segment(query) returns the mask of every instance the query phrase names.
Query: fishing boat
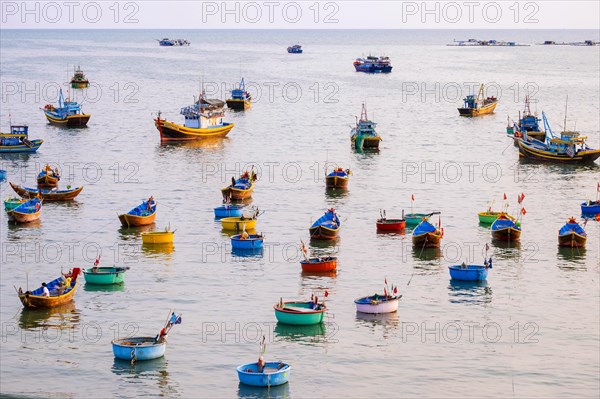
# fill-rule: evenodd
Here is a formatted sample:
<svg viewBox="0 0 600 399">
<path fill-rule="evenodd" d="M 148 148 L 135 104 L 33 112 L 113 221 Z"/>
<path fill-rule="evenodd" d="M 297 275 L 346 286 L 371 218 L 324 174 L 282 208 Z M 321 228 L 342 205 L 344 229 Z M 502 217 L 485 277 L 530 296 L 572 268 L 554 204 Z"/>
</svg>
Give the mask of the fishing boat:
<svg viewBox="0 0 600 399">
<path fill-rule="evenodd" d="M 485 281 L 487 278 L 489 269 L 493 268 L 492 267 L 492 259 L 485 260 L 484 265 L 477 265 L 467 264 L 464 262 L 460 265 L 454 265 L 448 266 L 450 276 L 452 280 L 465 281 Z"/>
<path fill-rule="evenodd" d="M 492 211 L 488 209 L 488 211 L 480 212 L 478 214 L 479 222 L 482 224 L 486 224 L 490 225 L 495 222 L 498 218 L 503 212 L 498 212 Z M 512 215 L 505 214 L 507 217 L 514 220 L 515 219 Z"/>
<path fill-rule="evenodd" d="M 564 247 L 585 247 L 586 242 L 587 238 L 587 234 L 581 225 L 579 225 L 574 217 L 571 217 L 563 227 L 559 231 L 558 238 L 559 246 Z"/>
<path fill-rule="evenodd" d="M 581 136 L 579 132 L 573 131 L 566 131 L 566 116 L 565 119 L 565 131 L 560 132 L 560 137 L 555 136 L 550 127 L 547 118 L 542 111 L 542 117 L 546 133 L 546 143 L 535 140 L 526 141 L 522 139 L 518 140 L 519 150 L 519 156 L 525 158 L 536 161 L 569 164 L 579 164 L 592 163 L 600 157 L 600 149 L 592 149 L 586 143 L 587 137 Z"/>
<path fill-rule="evenodd" d="M 595 201 L 589 200 L 581 204 L 581 211 L 582 215 L 587 216 L 594 216 L 600 214 L 600 201 L 598 200 Z"/>
<path fill-rule="evenodd" d="M 433 213 L 426 216 L 421 222 L 413 231 L 412 240 L 413 246 L 416 248 L 430 248 L 439 247 L 442 238 L 444 234 L 443 230 L 440 226 L 442 222 L 439 222 L 437 227 L 431 224 L 428 220 Z"/>
<path fill-rule="evenodd" d="M 249 92 L 245 88 L 244 78 L 242 78 L 238 88 L 231 90 L 231 98 L 227 99 L 226 102 L 228 108 L 235 110 L 245 110 L 251 106 L 251 96 Z"/>
<path fill-rule="evenodd" d="M 277 320 L 281 323 L 295 325 L 309 325 L 322 323 L 327 308 L 324 303 L 318 303 L 318 299 L 313 296 L 312 296 L 310 301 L 300 301 L 284 302 L 281 298 L 278 303 L 273 306 Z"/>
<path fill-rule="evenodd" d="M 252 207 L 251 209 L 243 210 L 241 217 L 229 217 L 220 219 L 223 230 L 242 232 L 245 230 L 254 230 L 257 223 L 257 219 L 260 214 L 258 208 Z"/>
<path fill-rule="evenodd" d="M 287 48 L 287 52 L 293 54 L 299 54 L 303 53 L 302 46 L 297 44 L 295 45 L 290 46 Z"/>
<path fill-rule="evenodd" d="M 339 232 L 341 226 L 341 222 L 338 216 L 335 211 L 335 209 L 331 208 L 325 212 L 323 216 L 322 216 L 313 223 L 309 229 L 310 235 L 312 239 L 321 239 L 325 240 L 330 239 L 335 239 Z"/>
<path fill-rule="evenodd" d="M 158 335 L 154 337 L 135 337 L 115 339 L 111 342 L 114 356 L 118 359 L 130 361 L 132 364 L 138 361 L 142 361 L 156 359 L 164 356 L 166 350 L 167 338 L 169 333 L 174 325 L 181 324 L 181 315 L 172 312 Z"/>
<path fill-rule="evenodd" d="M 156 215 L 156 209 L 157 205 L 152 195 L 148 200 L 144 201 L 139 205 L 131 210 L 127 213 L 118 215 L 118 217 L 122 225 L 128 227 L 132 226 L 136 227 L 149 225 L 154 223 Z"/>
<path fill-rule="evenodd" d="M 407 223 L 404 217 L 397 219 L 387 219 L 385 210 L 380 210 L 380 218 L 376 222 L 377 232 L 400 232 L 404 231 Z"/>
<path fill-rule="evenodd" d="M 77 89 L 86 88 L 89 86 L 89 82 L 82 70 L 81 69 L 79 65 L 74 71 L 74 75 L 70 82 L 71 83 L 71 87 Z"/>
<path fill-rule="evenodd" d="M 142 243 L 145 244 L 172 244 L 174 240 L 174 231 L 169 230 L 169 227 L 165 227 L 165 231 L 161 231 L 145 232 L 141 233 Z"/>
<path fill-rule="evenodd" d="M 354 301 L 358 313 L 379 314 L 392 313 L 398 311 L 400 296 L 393 295 L 389 296 L 374 294 L 375 295 L 359 298 Z"/>
<path fill-rule="evenodd" d="M 227 217 L 240 217 L 243 211 L 244 205 L 230 204 L 226 203 L 218 207 L 214 208 L 214 214 L 216 219 L 219 219 Z"/>
<path fill-rule="evenodd" d="M 179 125 L 161 118 L 161 112 L 159 111 L 156 119 L 154 119 L 156 127 L 160 133 L 161 141 L 178 141 L 195 140 L 208 138 L 225 137 L 231 130 L 235 124 L 222 121 L 225 115 L 223 110 L 225 103 L 217 99 L 209 99 L 205 98 L 205 93 L 202 89 L 199 99 L 191 105 L 181 108 L 180 114 L 184 116 L 184 125 Z"/>
<path fill-rule="evenodd" d="M 262 341 L 260 344 L 260 348 L 258 360 L 257 362 L 240 365 L 236 369 L 240 383 L 252 386 L 265 387 L 268 389 L 274 386 L 282 385 L 288 382 L 290 375 L 291 368 L 288 364 L 281 362 L 266 362 L 264 356 L 266 349 L 265 337 L 264 335 Z"/>
<path fill-rule="evenodd" d="M 300 261 L 301 267 L 303 272 L 310 273 L 327 273 L 331 272 L 336 271 L 337 267 L 337 257 L 328 256 L 326 257 L 314 257 L 305 259 Z"/>
<path fill-rule="evenodd" d="M 28 223 L 33 222 L 38 220 L 41 216 L 42 203 L 40 199 L 36 197 L 29 200 L 21 204 L 12 210 L 7 213 L 9 220 L 15 223 Z"/>
<path fill-rule="evenodd" d="M 257 178 L 256 174 L 252 170 L 252 173 L 245 171 L 237 180 L 233 177 L 230 185 L 221 189 L 224 200 L 234 200 L 238 201 L 247 199 L 251 198 L 253 191 L 254 183 Z"/>
<path fill-rule="evenodd" d="M 76 291 L 77 287 L 78 277 L 81 271 L 81 268 L 73 268 L 71 272 L 53 280 L 47 284 L 42 282 L 42 286 L 32 291 L 27 290 L 23 292 L 22 288 L 18 288 L 18 295 L 21 302 L 25 308 L 49 308 L 65 304 L 71 302 Z M 43 291 L 47 290 L 49 294 L 46 296 Z"/>
<path fill-rule="evenodd" d="M 458 108 L 459 114 L 462 116 L 471 117 L 475 117 L 479 116 L 493 113 L 499 100 L 495 97 L 488 97 L 484 99 L 484 86 L 485 85 L 481 84 L 477 97 L 474 95 L 468 95 L 464 100 L 464 105 L 462 108 Z"/>
<path fill-rule="evenodd" d="M 4 202 L 4 208 L 6 212 L 9 212 L 13 210 L 23 203 L 27 202 L 27 200 L 25 199 L 20 198 L 16 197 L 7 197 Z"/>
<path fill-rule="evenodd" d="M 47 164 L 40 172 L 37 177 L 37 183 L 39 188 L 53 188 L 57 187 L 60 179 L 60 176 L 57 169 L 53 169 Z"/>
<path fill-rule="evenodd" d="M 2 181 L 6 180 L 7 175 L 7 171 L 5 170 L 0 169 L 0 181 Z"/>
<path fill-rule="evenodd" d="M 422 222 L 424 218 L 425 218 L 429 215 L 428 214 L 422 213 L 411 213 L 403 215 L 405 220 L 406 220 L 406 226 L 410 228 L 414 228 L 415 227 Z"/>
<path fill-rule="evenodd" d="M 124 282 L 125 272 L 131 268 L 127 267 L 98 267 L 96 262 L 93 268 L 84 269 L 83 273 L 86 283 L 90 284 L 103 285 L 121 284 Z"/>
<path fill-rule="evenodd" d="M 18 195 L 24 198 L 31 198 L 35 197 L 39 195 L 44 201 L 68 201 L 72 200 L 80 194 L 83 189 L 83 186 L 74 188 L 73 189 L 69 188 L 65 190 L 50 189 L 38 188 L 32 188 L 18 185 L 11 182 L 9 184 Z"/>
<path fill-rule="evenodd" d="M 61 127 L 85 127 L 90 119 L 91 115 L 82 113 L 81 109 L 81 105 L 74 101 L 70 101 L 70 98 L 65 99 L 63 95 L 62 88 L 59 93 L 58 106 L 56 107 L 51 104 L 47 104 L 43 109 L 44 112 L 47 119 L 50 124 Z"/>
<path fill-rule="evenodd" d="M 529 140 L 529 138 L 544 142 L 546 134 L 540 127 L 540 120 L 536 115 L 531 112 L 529 96 L 525 96 L 525 104 L 523 114 L 519 113 L 519 117 L 518 122 L 509 123 L 507 127 L 507 136 L 511 137 L 514 141 L 514 145 L 518 147 L 518 139 L 522 138 L 525 140 Z"/>
<path fill-rule="evenodd" d="M 520 239 L 521 229 L 520 222 L 508 216 L 506 213 L 502 212 L 495 221 L 491 224 L 491 232 L 493 240 L 502 241 L 516 241 Z"/>
<path fill-rule="evenodd" d="M 10 133 L 0 133 L 0 153 L 34 153 L 39 149 L 43 142 L 44 141 L 40 139 L 28 140 L 28 126 L 24 125 L 10 125 Z"/>
<path fill-rule="evenodd" d="M 512 47 L 531 46 L 528 44 L 523 44 L 512 41 L 504 41 L 493 39 L 486 40 L 474 39 L 472 38 L 467 40 L 458 40 L 454 39 L 452 43 L 447 44 L 447 46 L 468 47 L 480 47 L 484 46 L 493 47 Z"/>
<path fill-rule="evenodd" d="M 392 66 L 389 57 L 385 56 L 374 56 L 370 55 L 365 58 L 362 57 L 358 58 L 353 62 L 356 72 L 375 73 L 390 73 L 393 67 Z"/>
<path fill-rule="evenodd" d="M 165 38 L 161 39 L 155 39 L 159 42 L 159 46 L 166 47 L 188 46 L 191 44 L 187 39 L 174 39 Z"/>
<path fill-rule="evenodd" d="M 347 188 L 349 177 L 351 173 L 350 169 L 345 169 L 338 167 L 333 171 L 326 176 L 326 188 Z"/>
<path fill-rule="evenodd" d="M 353 147 L 359 150 L 362 149 L 379 149 L 381 138 L 375 130 L 376 123 L 368 119 L 366 106 L 363 102 L 360 119 L 357 118 L 356 125 L 351 130 L 351 143 Z"/>
<path fill-rule="evenodd" d="M 264 236 L 261 234 L 249 234 L 245 231 L 241 234 L 235 235 L 231 237 L 231 244 L 233 249 L 249 250 L 254 249 L 258 249 L 263 248 Z"/>
</svg>

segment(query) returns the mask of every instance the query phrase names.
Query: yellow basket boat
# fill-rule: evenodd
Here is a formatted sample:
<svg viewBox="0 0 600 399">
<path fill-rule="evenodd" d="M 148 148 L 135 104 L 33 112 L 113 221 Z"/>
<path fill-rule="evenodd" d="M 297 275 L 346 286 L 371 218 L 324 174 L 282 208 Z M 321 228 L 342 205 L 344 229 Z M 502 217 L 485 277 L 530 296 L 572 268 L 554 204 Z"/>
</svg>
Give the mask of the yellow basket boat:
<svg viewBox="0 0 600 399">
<path fill-rule="evenodd" d="M 250 219 L 239 217 L 230 217 L 221 219 L 222 228 L 225 230 L 240 232 L 244 230 L 251 230 L 255 229 L 257 223 L 257 219 Z"/>
<path fill-rule="evenodd" d="M 141 234 L 143 244 L 172 244 L 174 239 L 174 231 L 170 231 L 165 231 L 145 232 Z"/>
</svg>

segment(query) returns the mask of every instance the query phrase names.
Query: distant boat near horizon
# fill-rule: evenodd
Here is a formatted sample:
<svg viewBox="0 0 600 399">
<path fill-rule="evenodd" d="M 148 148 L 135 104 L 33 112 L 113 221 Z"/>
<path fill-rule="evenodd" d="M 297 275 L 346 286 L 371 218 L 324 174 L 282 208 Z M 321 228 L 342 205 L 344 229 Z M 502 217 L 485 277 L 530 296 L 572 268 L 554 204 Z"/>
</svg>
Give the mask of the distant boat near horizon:
<svg viewBox="0 0 600 399">
<path fill-rule="evenodd" d="M 452 43 L 447 44 L 447 46 L 468 47 L 480 47 L 484 46 L 491 47 L 513 47 L 530 46 L 530 44 L 525 44 L 519 43 L 512 41 L 500 41 L 493 39 L 487 40 L 471 39 L 465 40 L 458 40 L 454 39 Z"/>
<path fill-rule="evenodd" d="M 190 46 L 188 45 L 192 44 L 186 39 L 174 39 L 165 38 L 161 39 L 156 39 L 159 43 L 160 46 L 165 47 Z"/>
</svg>

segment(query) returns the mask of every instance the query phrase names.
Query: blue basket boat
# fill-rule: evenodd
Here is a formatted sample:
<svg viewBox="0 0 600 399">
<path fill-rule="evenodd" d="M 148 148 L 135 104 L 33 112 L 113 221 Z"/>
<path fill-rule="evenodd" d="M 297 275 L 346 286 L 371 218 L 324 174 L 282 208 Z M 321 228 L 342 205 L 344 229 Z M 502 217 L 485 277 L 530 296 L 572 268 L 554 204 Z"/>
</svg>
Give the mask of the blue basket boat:
<svg viewBox="0 0 600 399">
<path fill-rule="evenodd" d="M 225 204 L 215 208 L 214 209 L 215 218 L 218 219 L 229 217 L 241 217 L 243 211 L 244 205 Z"/>
<path fill-rule="evenodd" d="M 449 269 L 450 275 L 453 280 L 466 281 L 485 281 L 487 278 L 489 269 L 492 267 L 491 264 L 489 266 L 483 265 L 464 265 L 453 265 L 448 267 Z"/>
<path fill-rule="evenodd" d="M 164 356 L 166 349 L 166 341 L 160 342 L 156 341 L 155 337 L 134 337 L 128 338 L 116 339 L 112 341 L 112 347 L 115 358 L 124 360 L 135 361 L 139 361 L 156 359 Z"/>
<path fill-rule="evenodd" d="M 582 215 L 587 216 L 594 216 L 598 214 L 600 214 L 600 201 L 588 201 L 581 204 L 581 211 Z"/>
<path fill-rule="evenodd" d="M 238 235 L 235 235 L 231 237 L 232 248 L 236 250 L 247 250 L 258 249 L 263 248 L 264 235 L 260 234 L 246 234 L 245 238 L 243 233 Z"/>
<path fill-rule="evenodd" d="M 251 363 L 238 366 L 237 371 L 240 382 L 247 385 L 262 387 L 276 386 L 286 384 L 290 377 L 291 368 L 288 364 L 281 362 L 266 362 L 263 372 L 258 372 L 258 363 Z"/>
</svg>

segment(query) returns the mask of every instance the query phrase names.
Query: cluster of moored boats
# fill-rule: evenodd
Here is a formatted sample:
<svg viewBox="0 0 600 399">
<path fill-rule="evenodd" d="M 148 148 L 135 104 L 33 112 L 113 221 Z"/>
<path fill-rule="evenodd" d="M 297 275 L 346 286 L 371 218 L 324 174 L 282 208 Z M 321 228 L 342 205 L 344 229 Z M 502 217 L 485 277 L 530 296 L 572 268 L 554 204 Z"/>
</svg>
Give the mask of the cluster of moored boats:
<svg viewBox="0 0 600 399">
<path fill-rule="evenodd" d="M 543 130 L 538 117 L 530 111 L 529 98 L 525 98 L 525 110 L 516 121 L 509 121 L 506 132 L 518 147 L 520 156 L 534 160 L 564 163 L 590 163 L 600 157 L 600 151 L 588 147 L 584 137 L 577 132 L 565 130 L 555 137 L 545 116 L 542 112 Z M 192 104 L 181 108 L 180 113 L 185 118 L 182 125 L 167 121 L 158 113 L 154 121 L 162 141 L 186 141 L 227 136 L 235 125 L 225 121 L 225 104 L 230 110 L 243 111 L 251 107 L 252 98 L 242 78 L 226 101 L 206 98 L 204 89 Z M 220 190 L 224 201 L 214 208 L 214 217 L 228 234 L 233 253 L 241 256 L 258 254 L 263 249 L 266 236 L 256 231 L 258 219 L 264 213 L 250 203 L 257 178 L 254 170 L 244 172 Z M 18 289 L 19 298 L 25 308 L 48 308 L 70 302 L 74 296 L 82 273 L 87 284 L 107 285 L 123 283 L 127 267 L 99 267 L 99 258 L 93 266 L 84 270 L 77 267 L 33 291 Z M 40 219 L 44 201 L 70 201 L 80 194 L 84 187 L 58 189 L 61 174 L 47 164 L 37 176 L 37 188 L 32 188 L 9 183 L 19 197 L 5 199 L 4 205 L 10 221 L 16 223 L 30 223 Z M 410 213 L 388 219 L 385 209 L 380 211 L 380 217 L 374 221 L 378 234 L 402 234 L 409 230 L 414 250 L 440 247 L 444 234 L 439 211 L 414 212 L 412 195 Z M 133 337 L 112 340 L 114 357 L 133 362 L 164 356 L 167 336 L 173 326 L 181 323 L 181 315 L 170 311 L 164 326 L 156 336 Z M 273 307 L 278 323 L 294 325 L 312 325 L 322 323 L 328 309 L 326 302 L 329 294 L 325 289 L 320 298 L 313 293 L 309 301 L 284 301 L 282 297 Z M 515 242 L 520 239 L 523 218 L 526 212 L 522 205 L 525 195 L 518 195 L 519 212 L 517 216 L 509 215 L 506 193 L 503 211 L 493 211 L 491 206 L 478 214 L 480 224 L 489 228 L 492 241 Z M 241 383 L 259 386 L 272 386 L 286 383 L 290 377 L 291 365 L 280 362 L 264 362 L 266 346 L 263 339 L 258 362 L 240 365 L 237 370 Z M 82 112 L 80 104 L 64 97 L 61 90 L 57 107 L 49 104 L 43 108 L 49 124 L 64 127 L 85 127 L 91 116 Z M 401 298 L 396 287 L 385 279 L 383 292 L 360 297 L 353 302 L 357 312 L 372 314 L 396 313 Z M 382 139 L 375 129 L 377 124 L 367 116 L 367 107 L 363 103 L 361 112 L 350 132 L 351 147 L 358 151 L 378 150 Z M 344 223 L 334 208 L 325 210 L 308 228 L 309 240 L 336 240 Z M 117 216 L 124 229 L 154 225 L 157 213 L 157 201 L 151 196 L 129 211 Z M 14 125 L 9 133 L 0 135 L 0 152 L 36 152 L 43 140 L 28 140 L 28 127 Z M 302 273 L 328 275 L 336 273 L 339 260 L 334 256 L 312 256 L 302 240 L 303 259 L 299 262 Z M 493 113 L 498 103 L 496 97 L 484 97 L 484 88 L 482 84 L 477 95 L 468 95 L 458 110 L 460 116 L 475 117 Z M 486 255 L 482 264 L 458 264 L 448 266 L 450 278 L 459 281 L 485 281 L 492 266 L 492 258 Z M 572 216 L 558 233 L 558 245 L 568 247 L 584 247 L 587 237 L 584 227 Z M 353 62 L 357 72 L 388 73 L 392 68 L 389 58 L 368 56 Z M 352 171 L 347 168 L 337 167 L 325 173 L 326 190 L 348 190 Z M 141 234 L 142 245 L 173 245 L 175 231 L 168 227 L 161 231 L 146 231 Z M 600 198 L 581 204 L 582 217 L 600 219 Z M 71 83 L 73 89 L 86 88 L 90 83 L 78 67 Z M 303 53 L 300 45 L 288 47 L 288 53 Z M 159 44 L 167 46 L 188 45 L 178 41 L 173 44 L 163 44 L 171 41 L 164 38 Z M 490 43 L 484 45 L 517 45 L 513 44 Z M 431 219 L 438 215 L 437 223 Z M 596 190 L 600 194 L 600 182 Z"/>
</svg>

